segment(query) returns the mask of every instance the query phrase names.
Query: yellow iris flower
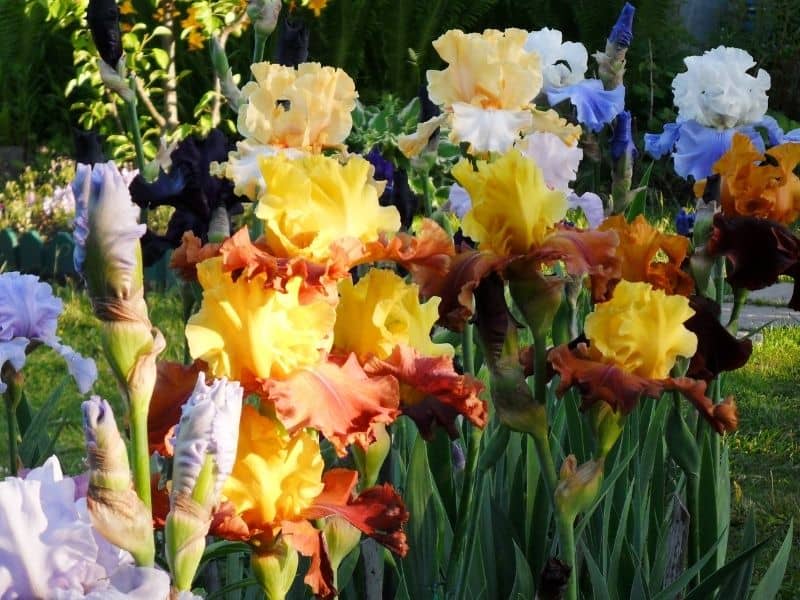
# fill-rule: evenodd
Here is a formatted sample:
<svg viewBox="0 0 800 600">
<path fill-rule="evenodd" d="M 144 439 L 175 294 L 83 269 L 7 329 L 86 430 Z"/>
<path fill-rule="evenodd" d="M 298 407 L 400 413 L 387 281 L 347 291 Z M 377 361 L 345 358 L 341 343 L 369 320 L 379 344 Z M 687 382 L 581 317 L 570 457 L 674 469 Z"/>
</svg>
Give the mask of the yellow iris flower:
<svg viewBox="0 0 800 600">
<path fill-rule="evenodd" d="M 230 273 L 223 272 L 222 257 L 205 260 L 197 266 L 198 280 L 203 288 L 203 300 L 200 310 L 189 319 L 186 328 L 186 337 L 192 357 L 206 361 L 213 376 L 241 380 L 244 374 L 264 378 L 284 378 L 300 367 L 316 364 L 332 346 L 335 309 L 329 299 L 323 296 L 301 305 L 298 296 L 303 281 L 297 276 L 286 283 L 285 293 L 266 286 L 266 276 L 262 274 L 250 279 L 241 277 L 234 281 Z"/>
<path fill-rule="evenodd" d="M 236 460 L 233 470 L 226 482 L 222 494 L 236 507 L 236 511 L 251 528 L 279 527 L 282 521 L 297 519 L 313 502 L 323 490 L 322 476 L 324 464 L 317 438 L 304 429 L 290 435 L 279 422 L 261 415 L 253 406 L 245 405 L 242 412 Z"/>
<path fill-rule="evenodd" d="M 240 133 L 253 142 L 278 148 L 295 148 L 310 152 L 319 152 L 325 148 L 341 146 L 351 130 L 352 124 L 351 112 L 354 108 L 357 95 L 353 81 L 343 70 L 312 63 L 304 63 L 295 68 L 264 62 L 252 65 L 253 79 L 242 88 L 243 103 L 240 107 L 237 125 Z"/>
<path fill-rule="evenodd" d="M 565 217 L 568 208 L 565 193 L 547 188 L 541 169 L 532 160 L 525 157 L 515 148 L 492 162 L 478 161 L 476 172 L 470 162 L 462 159 L 452 170 L 453 177 L 468 191 L 473 204 L 462 220 L 463 232 L 477 242 L 482 250 L 489 250 L 501 256 L 527 253 L 534 247 L 540 245 L 552 231 L 554 225 Z"/>
<path fill-rule="evenodd" d="M 337 315 L 334 330 L 334 346 L 338 349 L 357 354 L 362 361 L 372 354 L 381 359 L 387 359 L 397 345 L 406 345 L 418 350 L 422 356 L 453 356 L 454 350 L 450 344 L 435 344 L 430 337 L 431 330 L 438 317 L 440 298 L 435 297 L 423 304 L 419 301 L 419 286 L 406 282 L 392 271 L 381 269 L 372 269 L 355 286 L 349 278 L 339 283 L 340 300 L 337 306 Z"/>
<path fill-rule="evenodd" d="M 697 351 L 697 336 L 684 327 L 684 322 L 695 314 L 686 297 L 667 294 L 660 290 L 656 290 L 649 284 L 622 280 L 616 287 L 610 300 L 596 306 L 595 311 L 586 317 L 585 332 L 591 343 L 591 352 L 601 354 L 598 358 L 604 362 L 616 365 L 628 372 L 650 379 L 662 379 L 668 376 L 678 356 L 691 357 Z"/>
<path fill-rule="evenodd" d="M 372 178 L 374 170 L 371 164 L 361 157 L 352 156 L 344 165 L 335 158 L 318 155 L 311 155 L 292 160 L 280 154 L 262 159 L 261 167 L 267 190 L 260 198 L 254 214 L 265 221 L 265 238 L 270 249 L 276 256 L 287 257 L 300 256 L 316 262 L 325 262 L 330 256 L 332 242 L 348 238 L 365 243 L 377 241 L 382 232 L 397 232 L 401 225 L 399 213 L 395 207 L 381 207 L 378 200 L 384 186 Z"/>
</svg>

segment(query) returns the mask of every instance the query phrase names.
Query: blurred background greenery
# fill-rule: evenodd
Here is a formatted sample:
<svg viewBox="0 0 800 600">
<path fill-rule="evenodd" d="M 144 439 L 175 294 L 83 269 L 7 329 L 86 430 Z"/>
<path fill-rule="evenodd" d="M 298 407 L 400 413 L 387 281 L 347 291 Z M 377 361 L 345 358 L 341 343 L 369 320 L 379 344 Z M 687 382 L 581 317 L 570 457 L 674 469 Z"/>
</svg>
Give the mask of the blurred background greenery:
<svg viewBox="0 0 800 600">
<path fill-rule="evenodd" d="M 92 129 L 105 139 L 107 155 L 121 162 L 132 161 L 134 148 L 124 133 L 123 104 L 100 83 L 95 50 L 85 25 L 86 0 L 0 0 L 0 205 L 31 206 L 31 198 L 50 199 L 49 187 L 62 185 L 61 171 L 52 167 L 59 157 L 74 155 L 73 128 Z M 309 59 L 344 68 L 354 79 L 364 105 L 402 108 L 421 90 L 427 69 L 442 66 L 430 43 L 449 28 L 479 31 L 489 27 L 554 28 L 562 31 L 566 40 L 580 40 L 591 53 L 602 48 L 623 0 L 532 0 L 522 3 L 511 0 L 330 0 L 318 18 L 308 9 L 297 8 L 292 18 L 304 20 L 310 29 Z M 723 43 L 747 49 L 771 76 L 770 111 L 787 130 L 800 126 L 800 99 L 796 93 L 800 79 L 800 14 L 796 0 L 637 0 L 633 44 L 629 52 L 626 79 L 628 107 L 634 117 L 634 133 L 640 150 L 645 131 L 659 131 L 664 123 L 675 119 L 670 81 L 683 69 L 683 58 Z M 210 36 L 216 36 L 224 44 L 234 73 L 246 81 L 255 36 L 246 14 L 247 0 L 119 0 L 127 61 L 141 81 L 139 116 L 147 158 L 154 157 L 161 144 L 218 126 L 235 134 L 235 116 L 225 105 L 209 60 Z M 649 196 L 650 212 L 670 215 L 693 199 L 688 183 L 674 175 L 670 161 L 659 161 L 651 171 Z M 608 191 L 608 170 L 600 153 L 607 141 L 601 136 L 586 143 L 587 167 L 582 169 L 577 190 Z M 633 182 L 639 181 L 651 162 L 643 157 L 638 162 Z M 278 34 L 271 36 L 265 57 L 275 56 Z M 710 4 L 717 7 L 711 22 L 707 14 Z"/>
</svg>

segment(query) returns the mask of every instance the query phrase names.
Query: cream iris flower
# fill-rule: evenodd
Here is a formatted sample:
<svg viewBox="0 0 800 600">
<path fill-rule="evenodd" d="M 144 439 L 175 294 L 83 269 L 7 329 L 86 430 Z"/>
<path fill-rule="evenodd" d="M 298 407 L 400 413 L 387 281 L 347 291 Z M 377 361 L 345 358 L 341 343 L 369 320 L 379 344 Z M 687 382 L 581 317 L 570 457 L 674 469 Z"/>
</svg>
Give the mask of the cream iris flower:
<svg viewBox="0 0 800 600">
<path fill-rule="evenodd" d="M 295 68 L 264 62 L 252 65 L 253 80 L 244 86 L 237 124 L 238 130 L 247 139 L 237 143 L 237 150 L 231 153 L 227 164 L 214 166 L 216 172 L 234 181 L 237 193 L 242 193 L 255 200 L 265 185 L 257 167 L 259 158 L 283 151 L 293 157 L 309 153 L 318 153 L 325 149 L 342 147 L 352 127 L 351 113 L 354 108 L 357 95 L 353 81 L 343 70 L 314 63 L 304 63 Z"/>
<path fill-rule="evenodd" d="M 443 108 L 450 121 L 451 137 L 458 142 L 467 140 L 475 151 L 506 151 L 531 124 L 530 105 L 542 86 L 539 56 L 525 51 L 527 32 L 520 29 L 506 29 L 505 31 L 487 30 L 482 33 L 465 33 L 459 30 L 450 30 L 433 42 L 433 46 L 448 66 L 441 71 L 431 70 L 427 71 L 428 89 L 431 100 Z M 412 151 L 421 149 L 418 138 L 428 139 L 433 121 L 422 123 L 417 133 L 401 138 L 400 146 L 408 157 Z"/>
</svg>

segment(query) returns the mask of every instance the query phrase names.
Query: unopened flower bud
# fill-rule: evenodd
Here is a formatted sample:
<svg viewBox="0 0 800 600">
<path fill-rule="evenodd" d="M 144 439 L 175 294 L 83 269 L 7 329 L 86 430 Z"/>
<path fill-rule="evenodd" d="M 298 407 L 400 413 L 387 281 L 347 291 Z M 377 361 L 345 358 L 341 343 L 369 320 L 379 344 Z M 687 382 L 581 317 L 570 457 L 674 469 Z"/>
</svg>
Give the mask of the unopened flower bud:
<svg viewBox="0 0 800 600">
<path fill-rule="evenodd" d="M 289 592 L 297 572 L 299 557 L 297 551 L 290 547 L 280 536 L 277 541 L 268 548 L 261 547 L 255 548 L 251 556 L 251 566 L 254 574 L 264 590 L 267 600 L 283 600 Z"/>
<path fill-rule="evenodd" d="M 375 439 L 366 450 L 363 449 L 358 446 L 353 446 L 352 451 L 360 475 L 360 479 L 363 483 L 363 489 L 370 488 L 376 484 L 381 468 L 391 448 L 391 439 L 384 424 L 377 424 L 374 428 Z"/>
<path fill-rule="evenodd" d="M 116 66 L 122 55 L 122 46 L 120 26 L 119 22 L 120 12 L 116 0 L 90 0 L 86 16 L 89 28 L 96 47 L 103 61 L 112 67 Z"/>
<path fill-rule="evenodd" d="M 335 516 L 326 519 L 322 530 L 327 546 L 327 551 L 334 574 L 336 573 L 341 563 L 358 545 L 361 539 L 361 531 L 341 517 Z"/>
<path fill-rule="evenodd" d="M 151 566 L 154 561 L 155 551 L 152 528 L 151 512 L 133 490 L 125 445 L 115 423 L 112 409 L 106 401 L 95 396 L 82 404 L 84 429 L 89 459 L 90 472 L 87 505 L 93 527 L 111 543 L 131 553 L 139 566 Z"/>
<path fill-rule="evenodd" d="M 623 81 L 627 51 L 633 39 L 633 20 L 635 9 L 630 3 L 626 3 L 621 12 L 607 40 L 605 52 L 598 52 L 594 55 L 598 63 L 600 78 L 606 90 L 616 89 Z"/>
<path fill-rule="evenodd" d="M 236 382 L 229 382 L 225 379 L 215 380 L 210 386 L 205 384 L 205 375 L 200 372 L 194 391 L 183 407 L 180 421 L 173 439 L 174 453 L 172 487 L 170 497 L 170 512 L 167 517 L 165 531 L 167 559 L 178 590 L 186 590 L 190 588 L 205 547 L 205 540 L 211 521 L 211 509 L 218 503 L 222 488 L 232 469 L 235 461 L 242 404 L 242 387 Z"/>
<path fill-rule="evenodd" d="M 259 34 L 265 37 L 269 36 L 273 32 L 276 27 L 282 6 L 282 0 L 248 0 L 247 13 L 253 24 L 254 30 Z"/>
<path fill-rule="evenodd" d="M 625 423 L 626 417 L 619 412 L 614 410 L 610 405 L 604 402 L 599 402 L 592 406 L 589 412 L 598 447 L 598 455 L 601 457 L 606 457 L 619 438 Z"/>
<path fill-rule="evenodd" d="M 604 471 L 604 458 L 591 460 L 576 468 L 577 462 L 574 455 L 569 455 L 565 460 L 562 466 L 559 481 L 555 491 L 555 503 L 561 517 L 573 523 L 578 514 L 587 510 L 595 500 L 600 489 Z"/>
<path fill-rule="evenodd" d="M 544 337 L 551 330 L 554 318 L 564 298 L 564 288 L 566 281 L 560 277 L 545 275 L 525 264 L 525 261 L 521 261 L 508 270 L 509 288 L 513 300 L 522 312 L 531 331 L 535 337 Z"/>
<path fill-rule="evenodd" d="M 138 223 L 139 208 L 132 203 L 127 185 L 113 162 L 91 166 L 79 164 L 72 186 L 76 201 L 76 213 L 74 234 L 75 244 L 74 258 L 76 270 L 83 274 L 95 314 L 103 323 L 102 340 L 105 353 L 121 388 L 130 402 L 137 398 L 143 403 L 149 403 L 155 381 L 155 357 L 163 350 L 165 343 L 160 333 L 151 326 L 144 297 L 141 249 L 139 239 L 145 232 L 147 226 Z"/>
</svg>

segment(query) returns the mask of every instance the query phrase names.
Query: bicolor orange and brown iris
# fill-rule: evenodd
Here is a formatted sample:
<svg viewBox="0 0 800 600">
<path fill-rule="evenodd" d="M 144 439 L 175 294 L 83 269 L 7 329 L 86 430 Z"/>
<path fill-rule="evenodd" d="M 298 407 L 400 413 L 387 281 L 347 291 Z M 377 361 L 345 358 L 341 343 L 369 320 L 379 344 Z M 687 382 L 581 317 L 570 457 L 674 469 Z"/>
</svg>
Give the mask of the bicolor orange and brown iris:
<svg viewBox="0 0 800 600">
<path fill-rule="evenodd" d="M 731 147 L 713 167 L 713 173 L 721 176 L 720 197 L 723 214 L 728 217 L 741 216 L 751 216 L 770 220 L 790 225 L 800 217 L 800 178 L 793 172 L 800 161 L 800 143 L 785 143 L 771 148 L 765 153 L 759 152 L 745 134 L 735 134 Z M 703 197 L 707 181 L 703 180 L 694 185 L 697 197 Z"/>
<path fill-rule="evenodd" d="M 620 241 L 616 254 L 621 258 L 621 278 L 628 281 L 650 283 L 654 288 L 663 290 L 669 294 L 691 295 L 694 289 L 694 282 L 690 275 L 681 269 L 689 248 L 689 239 L 683 236 L 665 234 L 649 224 L 643 215 L 638 215 L 630 224 L 621 214 L 607 218 L 599 227 L 599 231 L 616 231 Z M 656 260 L 661 252 L 666 260 Z"/>
<path fill-rule="evenodd" d="M 514 149 L 491 162 L 477 161 L 474 168 L 469 161 L 459 162 L 453 170 L 454 177 L 469 192 L 473 207 L 465 214 L 462 223 L 464 233 L 477 243 L 477 250 L 462 248 L 460 253 L 448 259 L 446 277 L 423 268 L 414 273 L 425 297 L 441 296 L 440 322 L 448 328 L 460 330 L 473 311 L 472 293 L 484 277 L 493 272 L 509 275 L 514 262 L 528 273 L 538 272 L 545 266 L 561 261 L 570 275 L 590 275 L 593 295 L 596 299 L 606 298 L 609 282 L 620 278 L 620 261 L 616 254 L 618 235 L 612 231 L 584 231 L 561 224 L 568 208 L 565 195 L 546 186 L 541 169 L 530 159 Z"/>
<path fill-rule="evenodd" d="M 356 496 L 354 491 L 358 476 L 356 472 L 343 469 L 325 470 L 318 439 L 310 430 L 287 431 L 280 422 L 259 413 L 253 406 L 245 405 L 242 413 L 236 462 L 222 492 L 224 500 L 214 517 L 210 533 L 228 539 L 249 541 L 257 552 L 268 552 L 280 536 L 300 553 L 312 559 L 305 580 L 315 594 L 323 598 L 332 598 L 336 595 L 323 532 L 311 522 L 333 516 L 342 517 L 364 533 L 373 537 L 397 554 L 404 556 L 408 549 L 402 528 L 408 518 L 403 501 L 391 486 L 386 484 L 367 489 Z"/>
<path fill-rule="evenodd" d="M 706 396 L 707 382 L 684 377 L 671 378 L 669 374 L 678 357 L 692 357 L 697 349 L 697 337 L 685 327 L 684 323 L 694 315 L 686 297 L 668 294 L 646 283 L 621 281 L 615 288 L 611 299 L 599 305 L 586 319 L 585 331 L 588 342 L 576 346 L 562 345 L 551 350 L 548 359 L 561 378 L 557 391 L 559 397 L 574 385 L 583 397 L 583 408 L 587 409 L 598 402 L 604 402 L 623 414 L 630 413 L 642 397 L 658 398 L 667 390 L 677 390 L 687 398 L 718 433 L 734 430 L 738 422 L 736 407 L 732 397 L 717 405 Z"/>
</svg>

